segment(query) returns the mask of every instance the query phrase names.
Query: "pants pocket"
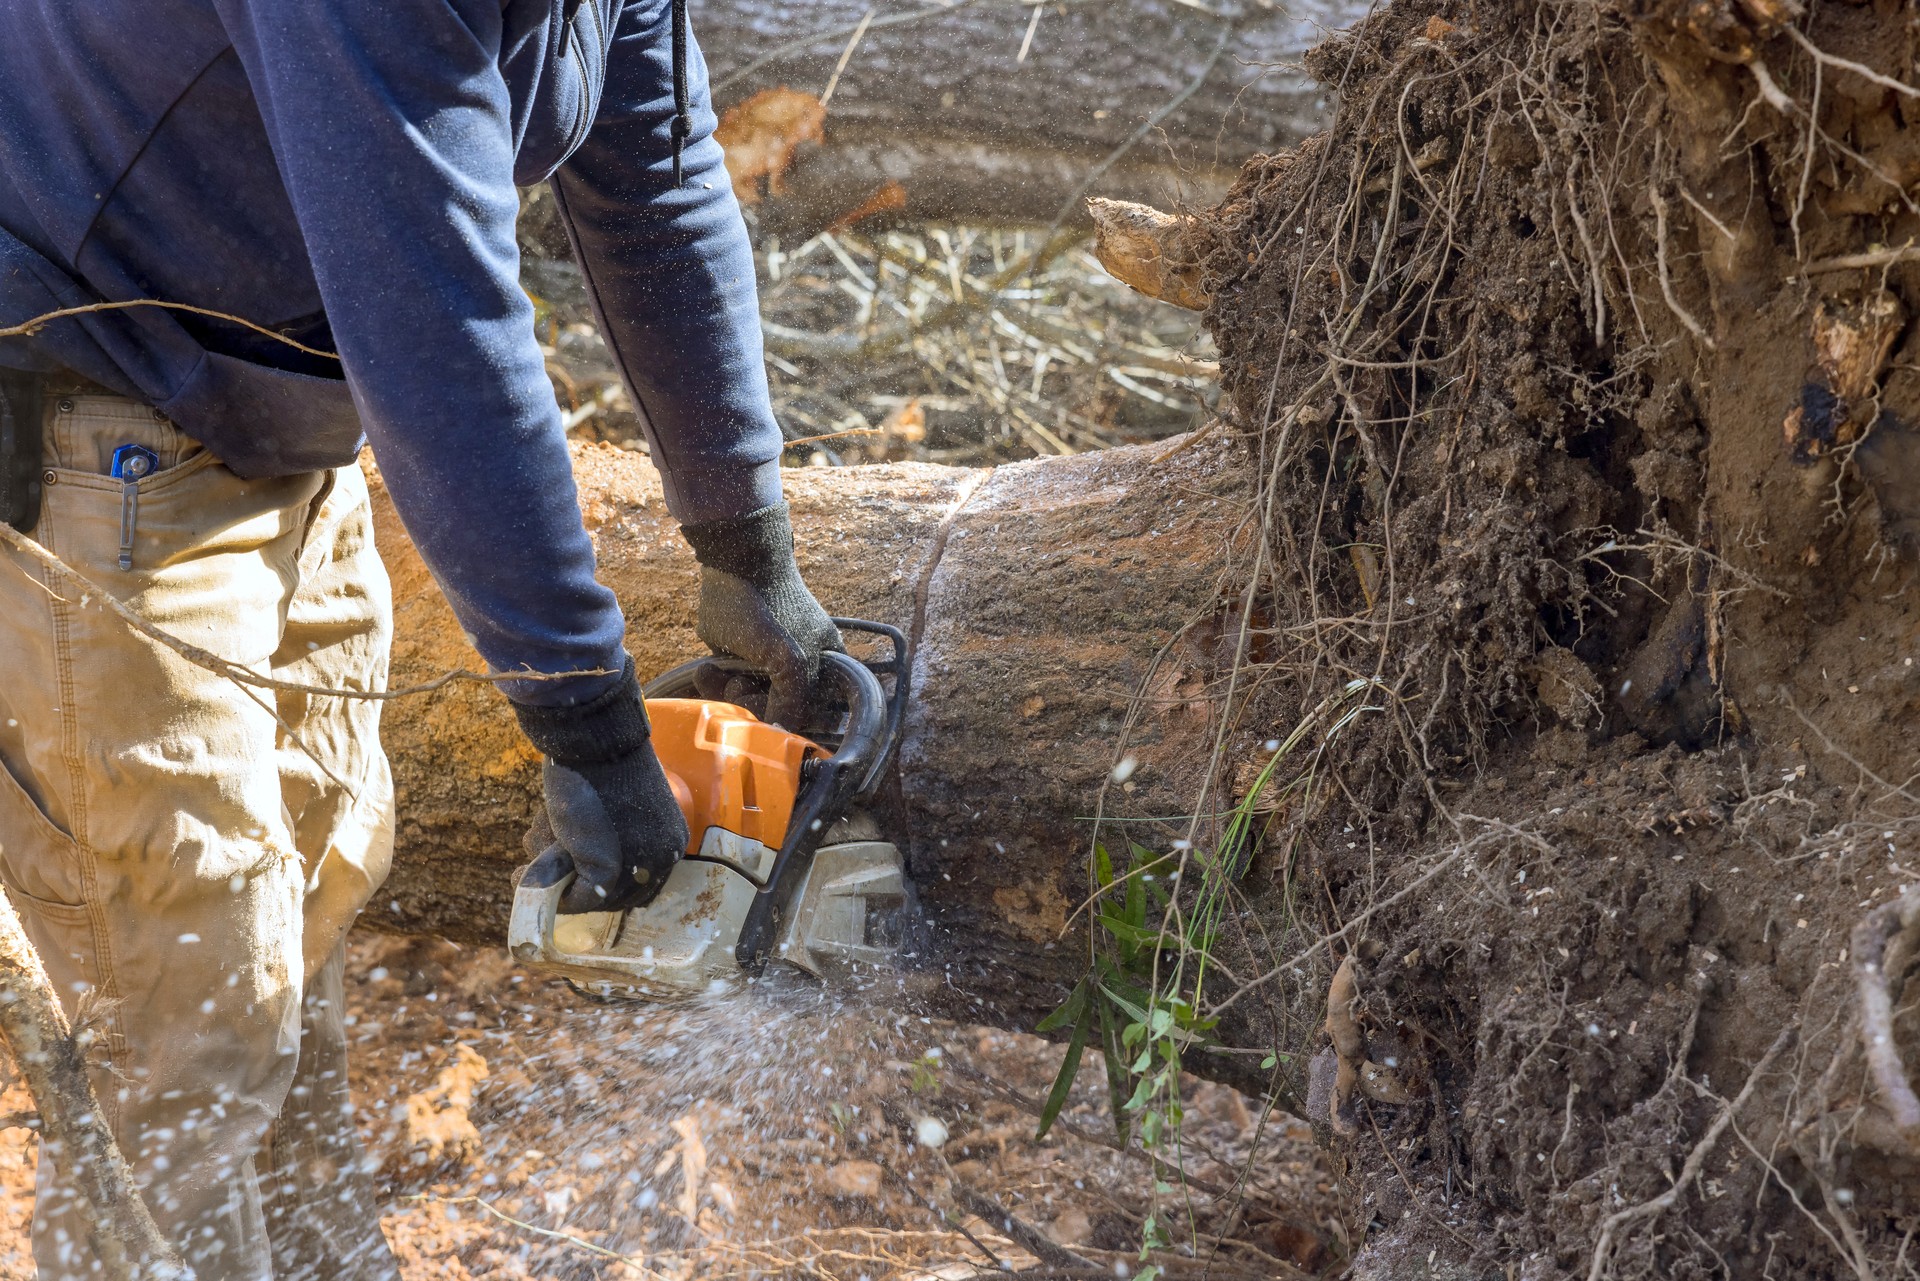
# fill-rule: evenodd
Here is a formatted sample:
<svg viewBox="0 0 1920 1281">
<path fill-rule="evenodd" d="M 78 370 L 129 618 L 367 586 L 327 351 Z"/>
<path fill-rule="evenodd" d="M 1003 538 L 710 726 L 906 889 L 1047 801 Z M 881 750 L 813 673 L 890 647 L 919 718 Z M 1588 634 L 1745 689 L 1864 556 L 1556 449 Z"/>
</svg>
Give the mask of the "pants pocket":
<svg viewBox="0 0 1920 1281">
<path fill-rule="evenodd" d="M 94 476 L 110 476 L 115 451 L 122 446 L 135 445 L 153 452 L 157 461 L 154 476 L 189 464 L 207 451 L 156 411 L 133 400 L 116 396 L 77 395 L 58 398 L 48 404 L 48 463 L 56 469 Z"/>
<path fill-rule="evenodd" d="M 198 443 L 150 409 L 131 400 L 106 395 L 62 398 L 47 408 L 46 431 L 50 464 L 42 512 L 42 541 L 75 568 L 93 577 L 110 593 L 126 599 L 177 568 L 200 573 L 196 562 L 225 554 L 268 557 L 282 582 L 275 586 L 291 591 L 309 504 L 326 479 L 322 472 L 248 482 L 236 476 Z M 116 454 L 131 447 L 146 452 L 149 471 L 130 486 L 111 474 Z M 244 661 L 266 657 L 271 648 Z"/>
<path fill-rule="evenodd" d="M 43 813 L 4 759 L 0 759 L 0 880 L 70 1017 L 82 995 L 101 986 L 105 970 L 94 914 L 87 900 L 75 842 Z"/>
<path fill-rule="evenodd" d="M 78 863 L 78 849 L 71 835 L 54 823 L 29 791 L 11 762 L 0 756 L 0 881 L 15 898 L 24 897 L 38 904 L 85 913 L 86 888 Z"/>
</svg>

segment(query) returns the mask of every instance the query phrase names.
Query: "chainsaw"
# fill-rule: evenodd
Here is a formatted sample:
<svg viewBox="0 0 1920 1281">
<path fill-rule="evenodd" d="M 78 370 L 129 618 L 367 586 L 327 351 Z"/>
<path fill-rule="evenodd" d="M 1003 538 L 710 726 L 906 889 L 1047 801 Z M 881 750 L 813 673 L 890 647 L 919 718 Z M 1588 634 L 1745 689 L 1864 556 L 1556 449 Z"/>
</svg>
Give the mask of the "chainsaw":
<svg viewBox="0 0 1920 1281">
<path fill-rule="evenodd" d="M 910 899 L 901 856 L 864 808 L 876 792 L 899 738 L 908 694 L 910 656 L 904 634 L 888 625 L 836 618 L 840 630 L 879 637 L 890 649 L 881 659 L 862 660 L 840 652 L 822 653 L 822 679 L 836 688 L 834 729 L 806 737 L 763 722 L 748 707 L 698 696 L 701 688 L 735 691 L 764 686 L 766 675 L 735 659 L 697 658 L 663 674 L 643 688 L 653 744 L 691 832 L 685 858 L 675 864 L 658 896 L 644 906 L 624 911 L 561 915 L 557 910 L 573 873 L 542 883 L 543 859 L 521 871 L 509 926 L 509 950 L 519 962 L 564 977 L 590 996 L 670 1001 L 729 991 L 779 964 L 834 982 L 895 964 L 907 923 Z"/>
</svg>

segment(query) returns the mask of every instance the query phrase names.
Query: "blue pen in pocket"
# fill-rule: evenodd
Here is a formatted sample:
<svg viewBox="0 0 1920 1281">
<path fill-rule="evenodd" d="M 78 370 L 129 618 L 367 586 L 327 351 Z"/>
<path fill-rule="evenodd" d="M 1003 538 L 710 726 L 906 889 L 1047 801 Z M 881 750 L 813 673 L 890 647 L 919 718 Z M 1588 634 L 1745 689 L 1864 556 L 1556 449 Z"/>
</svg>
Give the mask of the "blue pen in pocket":
<svg viewBox="0 0 1920 1281">
<path fill-rule="evenodd" d="M 122 482 L 121 524 L 118 568 L 124 571 L 131 570 L 134 538 L 137 516 L 139 482 L 159 469 L 159 457 L 153 450 L 134 444 L 125 444 L 115 449 L 112 460 L 111 475 Z"/>
</svg>

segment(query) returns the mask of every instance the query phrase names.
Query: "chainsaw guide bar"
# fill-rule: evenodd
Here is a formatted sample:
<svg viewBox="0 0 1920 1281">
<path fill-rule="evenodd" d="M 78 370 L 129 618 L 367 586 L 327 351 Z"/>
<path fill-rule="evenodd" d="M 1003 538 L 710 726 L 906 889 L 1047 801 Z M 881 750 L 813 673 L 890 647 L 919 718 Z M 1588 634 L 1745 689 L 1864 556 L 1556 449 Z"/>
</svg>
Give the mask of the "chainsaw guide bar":
<svg viewBox="0 0 1920 1281">
<path fill-rule="evenodd" d="M 848 981 L 861 972 L 892 968 L 898 958 L 910 897 L 900 853 L 862 807 L 877 790 L 898 742 L 907 700 L 911 657 L 903 633 L 884 624 L 836 618 L 840 630 L 879 637 L 891 648 L 886 658 L 864 661 L 836 651 L 822 654 L 822 678 L 837 684 L 845 699 L 844 718 L 834 730 L 806 737 L 763 722 L 744 706 L 698 696 L 700 691 L 767 679 L 738 660 L 710 657 L 691 661 L 662 674 L 644 688 L 654 744 L 690 828 L 690 845 L 654 901 L 629 911 L 562 915 L 557 911 L 572 874 L 549 885 L 535 884 L 531 865 L 519 875 L 509 929 L 509 950 L 518 961 L 568 979 L 592 997 L 671 1001 L 730 991 L 776 962 L 830 981 Z"/>
</svg>

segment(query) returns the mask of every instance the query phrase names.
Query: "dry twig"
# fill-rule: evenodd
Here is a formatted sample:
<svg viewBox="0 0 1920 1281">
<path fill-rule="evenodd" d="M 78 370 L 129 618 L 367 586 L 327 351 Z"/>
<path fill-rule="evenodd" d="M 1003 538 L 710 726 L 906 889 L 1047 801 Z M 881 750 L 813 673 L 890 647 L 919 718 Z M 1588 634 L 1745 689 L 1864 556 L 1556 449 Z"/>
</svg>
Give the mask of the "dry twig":
<svg viewBox="0 0 1920 1281">
<path fill-rule="evenodd" d="M 9 327 L 0 327 L 0 339 L 32 336 L 53 321 L 85 315 L 141 308 L 155 308 L 187 313 L 238 325 L 308 355 L 337 361 L 337 354 L 308 346 L 274 330 L 230 313 L 180 303 L 148 299 L 137 299 L 114 302 L 102 302 L 58 309 Z"/>
<path fill-rule="evenodd" d="M 1051 1268 L 1102 1271 L 1098 1264 L 1055 1243 L 1036 1228 L 1003 1206 L 996 1200 L 961 1180 L 942 1156 L 941 1163 L 949 1177 L 955 1197 L 965 1209 L 990 1223 L 998 1223 L 1012 1240 Z"/>
</svg>

